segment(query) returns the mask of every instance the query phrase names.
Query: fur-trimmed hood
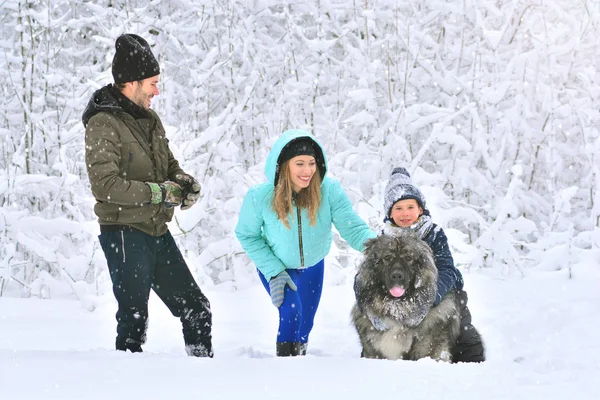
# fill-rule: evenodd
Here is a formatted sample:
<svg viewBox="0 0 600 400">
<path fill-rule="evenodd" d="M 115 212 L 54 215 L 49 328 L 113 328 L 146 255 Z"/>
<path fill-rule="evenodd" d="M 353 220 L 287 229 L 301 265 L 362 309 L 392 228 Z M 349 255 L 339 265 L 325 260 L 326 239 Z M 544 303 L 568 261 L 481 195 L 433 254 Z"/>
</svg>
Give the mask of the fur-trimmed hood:
<svg viewBox="0 0 600 400">
<path fill-rule="evenodd" d="M 274 187 L 277 183 L 279 168 L 279 158 L 284 148 L 294 141 L 301 138 L 307 138 L 313 141 L 315 145 L 315 157 L 322 181 L 323 181 L 327 171 L 327 159 L 322 146 L 314 136 L 308 132 L 303 130 L 286 130 L 279 138 L 272 147 L 265 164 L 265 174 L 269 182 L 271 182 Z"/>
<path fill-rule="evenodd" d="M 82 116 L 82 121 L 85 128 L 90 119 L 97 114 L 104 112 L 108 112 L 117 113 L 121 112 L 129 114 L 136 119 L 158 119 L 152 110 L 143 108 L 134 103 L 128 98 L 120 92 L 120 90 L 113 85 L 109 84 L 94 92 L 85 109 Z"/>
</svg>

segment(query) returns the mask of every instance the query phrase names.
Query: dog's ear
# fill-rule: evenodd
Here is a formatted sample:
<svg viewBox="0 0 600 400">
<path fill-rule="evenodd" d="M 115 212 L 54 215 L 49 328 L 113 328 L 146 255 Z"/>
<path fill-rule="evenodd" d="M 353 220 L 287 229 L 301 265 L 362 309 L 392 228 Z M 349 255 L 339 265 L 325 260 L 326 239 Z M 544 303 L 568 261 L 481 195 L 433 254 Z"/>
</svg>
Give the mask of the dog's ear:
<svg viewBox="0 0 600 400">
<path fill-rule="evenodd" d="M 384 254 L 383 250 L 387 247 L 386 243 L 388 243 L 390 238 L 385 235 L 382 235 L 375 238 L 369 239 L 365 242 L 365 246 L 364 253 L 365 257 L 371 260 L 371 263 L 375 265 L 380 263 L 381 259 Z"/>
<path fill-rule="evenodd" d="M 372 239 L 367 239 L 364 243 L 364 254 L 369 254 L 376 243 L 378 238 L 370 238 Z"/>
</svg>

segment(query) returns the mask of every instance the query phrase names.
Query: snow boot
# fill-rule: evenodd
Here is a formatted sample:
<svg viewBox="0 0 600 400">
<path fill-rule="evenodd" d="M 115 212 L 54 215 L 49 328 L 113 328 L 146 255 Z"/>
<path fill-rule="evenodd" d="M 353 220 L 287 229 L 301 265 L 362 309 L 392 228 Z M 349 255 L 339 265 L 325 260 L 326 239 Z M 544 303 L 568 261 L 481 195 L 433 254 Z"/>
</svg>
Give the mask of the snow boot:
<svg viewBox="0 0 600 400">
<path fill-rule="evenodd" d="M 296 356 L 300 354 L 301 343 L 297 342 L 276 342 L 276 355 L 279 357 Z"/>
<path fill-rule="evenodd" d="M 188 356 L 197 357 L 207 357 L 211 358 L 213 357 L 213 353 L 212 349 L 200 344 L 195 344 L 197 345 L 186 345 L 185 348 L 186 352 Z"/>
<path fill-rule="evenodd" d="M 117 337 L 115 346 L 116 350 L 123 351 L 129 351 L 132 353 L 139 353 L 143 352 L 141 345 L 142 343 L 130 338 L 123 340 Z"/>
<path fill-rule="evenodd" d="M 298 355 L 303 356 L 305 356 L 307 353 L 307 349 L 308 343 L 300 343 L 299 346 L 299 351 Z"/>
</svg>

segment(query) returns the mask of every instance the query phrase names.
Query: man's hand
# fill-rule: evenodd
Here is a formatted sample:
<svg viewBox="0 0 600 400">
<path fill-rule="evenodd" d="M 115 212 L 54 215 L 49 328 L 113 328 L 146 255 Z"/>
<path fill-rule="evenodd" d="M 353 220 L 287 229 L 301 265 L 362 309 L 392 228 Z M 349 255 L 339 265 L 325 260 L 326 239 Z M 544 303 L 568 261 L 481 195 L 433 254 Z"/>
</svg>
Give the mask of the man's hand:
<svg viewBox="0 0 600 400">
<path fill-rule="evenodd" d="M 183 191 L 181 206 L 181 210 L 186 210 L 192 207 L 196 203 L 200 196 L 201 189 L 201 185 L 195 178 L 190 175 L 186 174 L 176 174 L 175 180 L 181 187 Z"/>
<path fill-rule="evenodd" d="M 163 196 L 163 203 L 168 207 L 173 207 L 177 206 L 182 203 L 183 195 L 183 191 L 180 185 L 174 182 L 170 181 L 166 181 L 158 186 L 162 187 L 161 188 Z"/>
<path fill-rule="evenodd" d="M 151 200 L 151 204 L 165 204 L 166 208 L 177 206 L 182 203 L 182 188 L 176 183 L 171 181 L 167 181 L 159 184 L 147 182 L 146 184 L 150 187 L 152 195 Z"/>
</svg>

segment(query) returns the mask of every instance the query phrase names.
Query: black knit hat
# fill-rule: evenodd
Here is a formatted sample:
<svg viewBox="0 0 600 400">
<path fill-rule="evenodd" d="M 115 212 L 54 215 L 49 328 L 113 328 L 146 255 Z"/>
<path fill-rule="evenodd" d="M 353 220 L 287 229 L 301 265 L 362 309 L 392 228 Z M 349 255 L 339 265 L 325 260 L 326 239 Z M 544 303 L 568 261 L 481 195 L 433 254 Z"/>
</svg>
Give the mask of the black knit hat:
<svg viewBox="0 0 600 400">
<path fill-rule="evenodd" d="M 147 41 L 138 35 L 132 34 L 123 34 L 116 39 L 115 46 L 116 50 L 112 64 L 112 73 L 115 83 L 121 83 L 138 81 L 161 74 L 158 62 L 154 56 Z"/>
<path fill-rule="evenodd" d="M 288 142 L 281 151 L 277 160 L 274 184 L 279 183 L 279 174 L 281 166 L 283 163 L 297 156 L 304 155 L 314 156 L 322 180 L 323 179 L 327 168 L 322 150 L 318 144 L 309 137 L 299 137 Z"/>
<path fill-rule="evenodd" d="M 385 190 L 384 199 L 384 210 L 386 214 L 386 217 L 389 217 L 393 205 L 400 200 L 412 199 L 416 200 L 420 207 L 424 210 L 424 214 L 429 215 L 429 212 L 426 206 L 425 198 L 421 191 L 415 186 L 407 170 L 401 166 L 393 170 Z"/>
<path fill-rule="evenodd" d="M 315 144 L 314 141 L 306 137 L 302 137 L 297 139 L 290 141 L 282 150 L 278 158 L 278 165 L 280 165 L 294 157 L 302 155 L 306 155 L 311 156 L 316 158 Z"/>
</svg>

